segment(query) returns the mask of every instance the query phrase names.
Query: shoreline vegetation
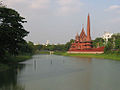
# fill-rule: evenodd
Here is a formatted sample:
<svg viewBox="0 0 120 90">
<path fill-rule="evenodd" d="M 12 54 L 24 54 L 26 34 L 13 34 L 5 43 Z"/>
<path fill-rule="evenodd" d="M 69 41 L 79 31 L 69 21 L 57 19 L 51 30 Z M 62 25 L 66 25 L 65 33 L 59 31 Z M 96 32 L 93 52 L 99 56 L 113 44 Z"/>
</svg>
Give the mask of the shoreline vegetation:
<svg viewBox="0 0 120 90">
<path fill-rule="evenodd" d="M 120 55 L 114 54 L 79 54 L 81 53 L 76 54 L 68 53 L 65 51 L 56 51 L 52 54 L 56 55 L 67 56 L 77 57 L 88 58 L 95 58 L 104 59 L 108 59 L 113 60 L 120 61 Z M 17 55 L 19 56 L 15 56 L 9 57 L 9 60 L 12 62 L 7 64 L 0 63 L 0 72 L 3 71 L 7 70 L 12 68 L 13 65 L 18 65 L 19 62 L 22 62 L 28 60 L 32 58 L 32 55 Z M 50 54 L 50 51 L 42 51 L 38 53 L 35 54 Z"/>
<path fill-rule="evenodd" d="M 104 54 L 106 53 L 102 54 L 86 54 L 76 53 L 72 54 L 74 53 L 68 53 L 65 51 L 56 51 L 52 54 L 56 55 L 67 56 L 79 57 L 90 58 L 94 58 L 107 59 L 113 60 L 120 61 L 120 55 L 117 53 L 108 53 Z M 38 53 L 36 54 L 50 54 L 50 51 L 42 51 Z"/>
<path fill-rule="evenodd" d="M 31 58 L 34 53 L 34 49 L 33 46 L 34 46 L 32 42 L 28 42 L 23 38 L 29 34 L 29 32 L 24 28 L 23 24 L 27 22 L 24 17 L 21 16 L 19 12 L 11 8 L 9 8 L 5 5 L 2 4 L 4 3 L 0 3 L 0 20 L 1 18 L 0 25 L 0 38 L 3 38 L 1 39 L 0 40 L 0 71 L 4 71 L 9 69 L 13 67 L 18 65 L 18 62 L 21 62 Z"/>
<path fill-rule="evenodd" d="M 55 55 L 70 56 L 79 57 L 91 58 L 95 58 L 108 59 L 120 61 L 120 55 L 116 54 L 83 54 L 77 53 L 79 54 L 73 54 L 65 52 L 54 52 Z"/>
<path fill-rule="evenodd" d="M 21 62 L 28 60 L 32 58 L 32 55 L 20 55 L 16 56 L 13 56 L 6 59 L 8 59 L 12 62 L 6 63 L 8 64 L 0 63 L 0 72 L 3 71 L 5 71 L 12 68 L 14 64 L 15 65 L 18 65 L 20 61 Z"/>
</svg>

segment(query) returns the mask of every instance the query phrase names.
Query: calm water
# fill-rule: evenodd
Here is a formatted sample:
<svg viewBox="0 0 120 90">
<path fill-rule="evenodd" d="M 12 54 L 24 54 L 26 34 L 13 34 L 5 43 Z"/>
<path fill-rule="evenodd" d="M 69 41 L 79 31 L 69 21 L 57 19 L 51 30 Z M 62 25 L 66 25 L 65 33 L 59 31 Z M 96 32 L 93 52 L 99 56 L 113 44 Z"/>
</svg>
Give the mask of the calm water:
<svg viewBox="0 0 120 90">
<path fill-rule="evenodd" d="M 63 56 L 51 55 L 37 55 L 33 56 L 33 59 L 20 63 L 20 64 L 16 69 L 3 72 L 0 72 L 0 90 L 120 90 L 120 62 L 118 61 L 107 60 L 88 58 L 68 57 Z"/>
</svg>

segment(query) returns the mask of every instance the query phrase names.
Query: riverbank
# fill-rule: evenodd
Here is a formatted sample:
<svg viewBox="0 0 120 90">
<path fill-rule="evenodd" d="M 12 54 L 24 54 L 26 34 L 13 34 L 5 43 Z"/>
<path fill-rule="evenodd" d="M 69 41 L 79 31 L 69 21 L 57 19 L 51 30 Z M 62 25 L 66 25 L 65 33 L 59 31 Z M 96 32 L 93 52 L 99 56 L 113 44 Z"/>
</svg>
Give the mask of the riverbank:
<svg viewBox="0 0 120 90">
<path fill-rule="evenodd" d="M 7 63 L 1 63 L 0 61 L 0 71 L 4 71 L 9 69 L 14 65 L 16 65 L 20 62 L 22 62 L 32 58 L 32 55 L 17 55 L 19 56 L 9 57 L 7 61 L 10 61 Z"/>
<path fill-rule="evenodd" d="M 70 56 L 83 57 L 94 58 L 98 58 L 107 59 L 116 60 L 120 61 L 120 55 L 114 54 L 78 54 L 80 53 L 76 54 L 73 54 L 65 52 L 54 52 L 55 55 L 61 55 L 66 56 Z"/>
<path fill-rule="evenodd" d="M 38 51 L 34 54 L 50 54 L 50 51 Z"/>
<path fill-rule="evenodd" d="M 32 55 L 19 55 L 17 56 L 12 57 L 9 59 L 13 62 L 11 63 L 17 63 L 25 61 L 32 58 Z"/>
</svg>

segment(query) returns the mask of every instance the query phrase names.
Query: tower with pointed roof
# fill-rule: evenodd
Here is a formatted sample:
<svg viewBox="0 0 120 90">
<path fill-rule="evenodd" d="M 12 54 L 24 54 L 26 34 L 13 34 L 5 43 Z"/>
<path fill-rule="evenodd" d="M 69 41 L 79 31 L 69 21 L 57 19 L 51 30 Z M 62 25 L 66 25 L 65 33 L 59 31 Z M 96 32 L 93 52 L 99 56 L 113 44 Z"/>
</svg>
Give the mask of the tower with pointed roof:
<svg viewBox="0 0 120 90">
<path fill-rule="evenodd" d="M 90 32 L 90 16 L 88 13 L 87 22 L 87 36 L 85 33 L 84 29 L 84 25 L 82 25 L 82 30 L 79 36 L 77 32 L 77 34 L 75 38 L 75 42 L 73 43 L 72 44 L 70 50 L 88 50 L 92 48 L 92 44 Z"/>
<path fill-rule="evenodd" d="M 85 34 L 84 26 L 82 26 L 82 30 L 79 36 L 78 32 L 77 35 L 75 37 L 75 42 L 71 44 L 71 46 L 68 52 L 66 53 L 90 53 L 94 54 L 99 53 L 99 54 L 104 53 L 104 47 L 93 48 L 91 37 L 90 30 L 90 16 L 88 13 L 87 22 L 87 28 L 86 32 L 88 33 Z"/>
<path fill-rule="evenodd" d="M 90 30 L 90 15 L 88 13 L 88 17 L 87 20 L 88 18 L 87 23 L 87 41 L 91 41 Z"/>
<path fill-rule="evenodd" d="M 75 42 L 78 43 L 79 43 L 79 36 L 77 32 L 75 39 Z"/>
<path fill-rule="evenodd" d="M 86 41 L 87 36 L 86 35 L 84 29 L 84 27 L 82 27 L 82 30 L 80 36 L 80 42 Z"/>
</svg>

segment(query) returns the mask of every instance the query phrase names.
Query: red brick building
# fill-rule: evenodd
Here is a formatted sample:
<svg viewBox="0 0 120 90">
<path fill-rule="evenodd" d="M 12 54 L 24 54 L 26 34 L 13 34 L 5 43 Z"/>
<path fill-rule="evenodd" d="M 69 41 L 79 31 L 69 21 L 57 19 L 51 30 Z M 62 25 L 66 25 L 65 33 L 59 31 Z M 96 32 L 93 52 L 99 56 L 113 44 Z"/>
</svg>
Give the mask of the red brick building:
<svg viewBox="0 0 120 90">
<path fill-rule="evenodd" d="M 72 44 L 68 52 L 74 51 L 79 52 L 97 52 L 95 51 L 100 52 L 104 52 L 104 47 L 97 48 L 93 48 L 92 43 L 90 32 L 90 17 L 88 13 L 87 22 L 87 34 L 85 34 L 84 27 L 83 27 L 81 32 L 79 36 L 78 32 L 77 35 L 75 37 L 75 42 L 73 43 Z"/>
<path fill-rule="evenodd" d="M 72 44 L 70 50 L 87 50 L 92 48 L 92 44 L 90 32 L 90 17 L 88 13 L 87 27 L 87 35 L 85 34 L 84 27 L 83 27 L 81 32 L 79 36 L 77 32 L 77 34 L 75 38 L 75 42 L 73 43 Z"/>
</svg>

